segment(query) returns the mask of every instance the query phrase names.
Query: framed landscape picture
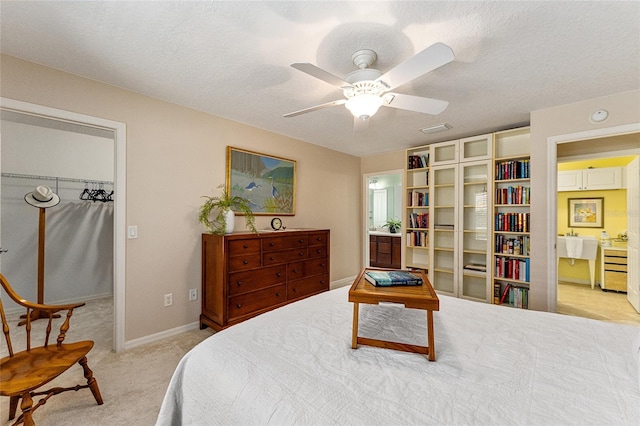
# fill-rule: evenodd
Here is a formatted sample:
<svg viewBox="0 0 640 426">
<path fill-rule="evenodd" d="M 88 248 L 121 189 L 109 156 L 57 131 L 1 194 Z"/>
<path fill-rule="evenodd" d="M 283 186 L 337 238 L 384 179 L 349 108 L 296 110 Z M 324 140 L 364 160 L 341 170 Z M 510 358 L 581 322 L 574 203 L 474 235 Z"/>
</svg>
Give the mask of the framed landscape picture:
<svg viewBox="0 0 640 426">
<path fill-rule="evenodd" d="M 296 162 L 292 160 L 227 146 L 227 189 L 232 196 L 240 196 L 249 200 L 251 208 L 255 215 L 295 215 L 295 190 Z"/>
<path fill-rule="evenodd" d="M 581 198 L 583 199 L 572 198 L 568 199 L 568 226 L 571 227 L 594 228 L 603 228 L 604 222 L 603 215 L 604 209 L 603 211 L 604 197 L 598 198 Z"/>
</svg>

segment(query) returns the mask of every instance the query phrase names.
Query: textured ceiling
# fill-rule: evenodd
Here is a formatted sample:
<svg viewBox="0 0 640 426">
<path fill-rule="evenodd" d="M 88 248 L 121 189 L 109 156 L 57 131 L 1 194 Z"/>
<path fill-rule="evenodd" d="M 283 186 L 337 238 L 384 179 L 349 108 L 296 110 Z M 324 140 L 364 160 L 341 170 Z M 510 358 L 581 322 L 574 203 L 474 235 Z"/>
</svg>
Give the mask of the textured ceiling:
<svg viewBox="0 0 640 426">
<path fill-rule="evenodd" d="M 328 2 L 215 1 L 165 2 L 33 2 L 3 0 L 0 6 L 0 50 L 4 53 L 202 111 L 354 155 L 362 156 L 528 124 L 530 111 L 640 88 L 640 2 L 432 2 L 428 1 Z M 364 47 L 378 52 L 375 68 L 385 72 L 437 41 L 451 46 L 456 60 L 393 91 L 450 101 L 448 109 L 436 116 L 383 107 L 369 122 L 367 129 L 353 132 L 353 118 L 343 105 L 291 118 L 282 118 L 282 114 L 342 98 L 341 90 L 290 67 L 293 62 L 310 62 L 342 78 L 354 69 L 350 55 Z M 419 129 L 446 122 L 453 127 L 447 132 L 425 135 Z"/>
</svg>

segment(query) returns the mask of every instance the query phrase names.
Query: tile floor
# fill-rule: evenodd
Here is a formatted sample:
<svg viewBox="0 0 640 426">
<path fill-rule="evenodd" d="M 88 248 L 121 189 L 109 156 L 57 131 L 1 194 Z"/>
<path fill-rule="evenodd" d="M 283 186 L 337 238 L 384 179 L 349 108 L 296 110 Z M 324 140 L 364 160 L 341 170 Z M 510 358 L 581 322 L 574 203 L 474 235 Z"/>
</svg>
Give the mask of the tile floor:
<svg viewBox="0 0 640 426">
<path fill-rule="evenodd" d="M 558 282 L 558 291 L 557 312 L 562 314 L 578 316 L 601 320 L 640 326 L 640 315 L 628 301 L 626 293 L 609 292 L 604 292 L 596 285 L 593 291 L 589 285 L 579 284 L 567 282 Z"/>
</svg>

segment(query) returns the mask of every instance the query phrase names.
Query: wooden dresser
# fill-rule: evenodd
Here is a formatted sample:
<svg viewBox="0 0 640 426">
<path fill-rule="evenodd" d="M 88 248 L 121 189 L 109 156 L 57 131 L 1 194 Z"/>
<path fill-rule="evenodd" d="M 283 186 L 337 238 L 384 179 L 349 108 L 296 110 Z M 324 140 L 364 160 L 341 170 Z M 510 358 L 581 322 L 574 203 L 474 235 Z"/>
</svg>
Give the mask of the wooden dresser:
<svg viewBox="0 0 640 426">
<path fill-rule="evenodd" d="M 200 328 L 209 326 L 216 330 L 220 330 L 265 312 L 314 294 L 329 290 L 330 279 L 329 256 L 330 230 L 311 230 L 304 230 L 269 232 L 257 235 L 252 233 L 236 233 L 222 236 L 207 234 L 202 234 L 202 311 L 200 317 Z"/>
</svg>

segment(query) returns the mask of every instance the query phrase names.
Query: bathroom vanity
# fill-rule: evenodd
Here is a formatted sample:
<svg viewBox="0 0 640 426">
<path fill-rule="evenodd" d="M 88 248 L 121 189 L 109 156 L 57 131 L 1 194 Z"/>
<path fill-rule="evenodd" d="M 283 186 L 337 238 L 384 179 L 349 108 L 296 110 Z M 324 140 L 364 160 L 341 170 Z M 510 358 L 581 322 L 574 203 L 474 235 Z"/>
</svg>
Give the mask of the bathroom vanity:
<svg viewBox="0 0 640 426">
<path fill-rule="evenodd" d="M 370 266 L 373 267 L 390 268 L 399 269 L 401 266 L 401 233 L 392 233 L 380 231 L 369 231 L 370 257 Z"/>
</svg>

